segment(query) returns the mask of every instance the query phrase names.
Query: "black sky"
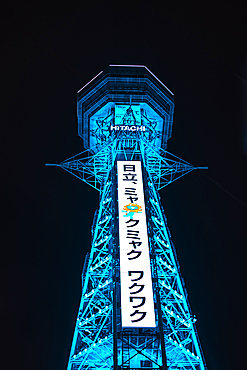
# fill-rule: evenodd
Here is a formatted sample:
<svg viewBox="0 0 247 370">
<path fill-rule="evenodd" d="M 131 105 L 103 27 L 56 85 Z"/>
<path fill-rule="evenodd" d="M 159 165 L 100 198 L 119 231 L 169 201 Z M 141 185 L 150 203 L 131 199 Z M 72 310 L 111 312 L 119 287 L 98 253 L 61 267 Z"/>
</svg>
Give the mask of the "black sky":
<svg viewBox="0 0 247 370">
<path fill-rule="evenodd" d="M 247 157 L 247 15 L 243 2 L 224 3 L 219 1 L 196 2 L 150 1 L 119 2 L 115 1 L 67 2 L 11 2 L 2 9 L 2 76 L 1 81 L 2 93 L 2 181 L 3 209 L 2 213 L 1 304 L 1 335 L 2 363 L 6 369 L 62 370 L 66 368 L 80 297 L 80 277 L 85 253 L 90 250 L 90 231 L 93 215 L 98 206 L 98 193 L 59 168 L 45 167 L 45 162 L 56 163 L 82 151 L 82 141 L 77 135 L 76 92 L 86 83 L 109 64 L 145 64 L 175 95 L 175 111 L 173 135 L 168 144 L 168 150 L 195 165 L 210 167 L 206 172 L 195 171 L 161 191 L 162 200 L 188 292 L 192 311 L 198 317 L 197 327 L 209 370 L 224 370 L 243 369 L 246 363 L 246 301 Z"/>
</svg>

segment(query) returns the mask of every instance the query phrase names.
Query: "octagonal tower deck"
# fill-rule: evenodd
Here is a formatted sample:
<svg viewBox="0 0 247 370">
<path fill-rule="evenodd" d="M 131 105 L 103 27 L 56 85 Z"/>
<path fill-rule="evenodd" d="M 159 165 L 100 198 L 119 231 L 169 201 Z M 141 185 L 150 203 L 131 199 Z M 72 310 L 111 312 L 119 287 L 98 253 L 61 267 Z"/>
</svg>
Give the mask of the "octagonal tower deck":
<svg viewBox="0 0 247 370">
<path fill-rule="evenodd" d="M 132 139 L 135 135 L 135 132 L 140 132 L 145 138 L 145 140 L 157 148 L 161 148 L 166 149 L 168 140 L 171 136 L 174 110 L 174 95 L 146 66 L 111 65 L 94 77 L 91 81 L 78 91 L 78 134 L 83 140 L 84 147 L 95 154 L 105 143 L 114 138 L 115 131 L 124 130 Z M 128 119 L 124 119 L 127 113 Z M 128 126 L 136 126 L 131 128 Z"/>
</svg>

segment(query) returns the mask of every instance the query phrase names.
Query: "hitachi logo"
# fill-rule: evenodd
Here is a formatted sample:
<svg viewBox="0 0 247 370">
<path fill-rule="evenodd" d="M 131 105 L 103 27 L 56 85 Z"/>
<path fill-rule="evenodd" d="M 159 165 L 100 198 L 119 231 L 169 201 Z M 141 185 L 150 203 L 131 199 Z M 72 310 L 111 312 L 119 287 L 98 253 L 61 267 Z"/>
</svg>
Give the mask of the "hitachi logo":
<svg viewBox="0 0 247 370">
<path fill-rule="evenodd" d="M 145 126 L 140 126 L 130 125 L 132 126 L 126 125 L 114 125 L 116 126 L 111 125 L 110 128 L 111 131 L 115 130 L 116 131 L 132 131 L 132 132 L 136 131 L 140 131 L 144 132 L 145 130 Z"/>
</svg>

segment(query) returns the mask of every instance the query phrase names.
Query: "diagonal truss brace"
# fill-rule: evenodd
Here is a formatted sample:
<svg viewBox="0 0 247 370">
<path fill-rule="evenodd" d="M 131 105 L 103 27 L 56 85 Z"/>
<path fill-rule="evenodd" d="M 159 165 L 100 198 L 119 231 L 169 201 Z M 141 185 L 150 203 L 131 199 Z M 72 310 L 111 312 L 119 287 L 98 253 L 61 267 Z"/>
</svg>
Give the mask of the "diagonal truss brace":
<svg viewBox="0 0 247 370">
<path fill-rule="evenodd" d="M 154 252 L 154 270 L 158 279 L 158 288 L 162 305 L 161 304 L 162 318 L 164 327 L 167 362 L 168 367 L 174 369 L 178 367 L 182 370 L 206 370 L 205 362 L 195 325 L 196 320 L 192 313 L 187 299 L 187 295 L 176 254 L 168 227 L 166 218 L 158 194 L 150 176 L 148 181 L 150 218 L 149 222 L 151 231 L 150 242 Z"/>
<path fill-rule="evenodd" d="M 209 167 L 196 167 L 192 165 L 184 160 L 160 148 L 158 150 L 143 140 L 141 140 L 141 149 L 143 156 L 144 160 L 144 164 L 147 170 L 150 174 L 154 183 L 157 187 L 157 190 L 160 190 L 171 183 L 192 171 L 196 169 L 206 169 Z"/>
<path fill-rule="evenodd" d="M 112 195 L 112 184 L 109 176 L 105 181 L 101 189 L 100 208 L 95 214 L 92 230 L 92 246 L 90 254 L 85 260 L 82 278 L 82 296 L 76 323 L 68 366 L 68 370 L 80 370 L 95 369 L 108 370 L 112 368 L 113 349 L 112 308 L 112 256 L 110 252 L 112 240 Z"/>
<path fill-rule="evenodd" d="M 92 155 L 87 151 L 82 152 L 65 160 L 58 164 L 46 164 L 46 166 L 56 166 L 61 168 L 65 170 L 75 176 L 95 189 L 100 191 L 101 185 L 108 175 L 110 168 L 111 170 L 112 157 L 111 155 L 113 143 L 110 145 L 108 144 L 96 153 L 97 154 Z"/>
<path fill-rule="evenodd" d="M 132 156 L 135 154 L 141 154 L 145 166 L 158 190 L 159 190 L 192 171 L 196 169 L 206 169 L 209 167 L 196 167 L 176 156 L 162 149 L 157 150 L 157 149 L 148 143 L 143 138 L 139 138 L 135 147 Z M 87 151 L 82 152 L 58 164 L 46 164 L 46 166 L 57 166 L 67 171 L 97 190 L 100 191 L 101 185 L 107 176 L 113 166 L 115 157 L 114 152 L 125 152 L 124 147 L 120 150 L 115 148 L 116 143 L 109 141 L 103 148 L 93 155 L 88 155 Z"/>
</svg>

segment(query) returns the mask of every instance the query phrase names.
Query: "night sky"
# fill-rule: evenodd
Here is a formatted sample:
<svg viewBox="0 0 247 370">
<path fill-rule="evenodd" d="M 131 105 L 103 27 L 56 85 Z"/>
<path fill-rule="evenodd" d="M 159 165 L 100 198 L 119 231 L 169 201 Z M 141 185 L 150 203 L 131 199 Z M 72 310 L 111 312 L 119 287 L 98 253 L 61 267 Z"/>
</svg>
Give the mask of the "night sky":
<svg viewBox="0 0 247 370">
<path fill-rule="evenodd" d="M 196 166 L 208 166 L 210 170 L 193 172 L 161 191 L 162 200 L 186 285 L 192 310 L 198 319 L 197 328 L 209 370 L 234 370 L 246 367 L 246 330 L 247 234 L 247 16 L 243 2 L 236 1 L 225 4 L 219 1 L 185 2 L 175 6 L 174 1 L 126 1 L 56 2 L 11 1 L 1 9 L 2 23 L 2 40 L 1 44 L 2 130 L 1 181 L 3 198 L 1 252 L 1 364 L 3 369 L 48 370 L 66 370 L 81 292 L 81 273 L 85 254 L 90 250 L 90 232 L 93 215 L 98 206 L 98 192 L 58 167 L 45 167 L 45 163 L 57 163 L 82 151 L 82 142 L 77 133 L 76 92 L 93 77 L 110 64 L 145 64 L 175 95 L 175 112 L 172 138 L 168 141 L 168 150 Z"/>
</svg>

